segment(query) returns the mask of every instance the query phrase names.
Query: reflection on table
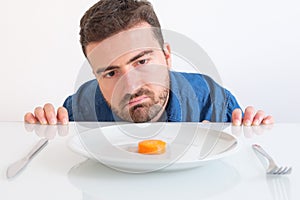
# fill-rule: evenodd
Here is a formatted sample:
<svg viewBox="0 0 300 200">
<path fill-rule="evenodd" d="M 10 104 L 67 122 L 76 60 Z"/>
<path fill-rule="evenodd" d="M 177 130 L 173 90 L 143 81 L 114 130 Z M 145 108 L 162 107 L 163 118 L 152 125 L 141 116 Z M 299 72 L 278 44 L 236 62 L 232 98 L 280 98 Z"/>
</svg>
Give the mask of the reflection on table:
<svg viewBox="0 0 300 200">
<path fill-rule="evenodd" d="M 300 160 L 297 155 L 300 150 L 300 133 L 300 124 L 290 123 L 279 123 L 272 126 L 242 127 L 235 127 L 228 124 L 217 124 L 209 126 L 218 130 L 221 125 L 223 131 L 236 136 L 240 144 L 239 150 L 234 154 L 201 167 L 187 170 L 156 172 L 140 174 L 130 174 L 117 171 L 107 167 L 98 162 L 86 158 L 71 151 L 67 145 L 68 140 L 78 133 L 101 127 L 115 125 L 110 123 L 71 123 L 67 126 L 57 125 L 53 126 L 37 125 L 29 125 L 22 122 L 0 122 L 0 168 L 2 175 L 0 179 L 0 199 L 85 199 L 100 199 L 111 200 L 123 198 L 138 199 L 186 199 L 208 199 L 212 200 L 235 199 L 294 200 L 300 199 L 300 191 L 298 187 L 300 183 Z M 264 147 L 274 158 L 279 164 L 293 166 L 293 173 L 287 176 L 267 176 L 264 167 L 251 148 L 252 143 L 257 143 Z M 21 174 L 13 180 L 7 180 L 5 174 L 7 167 L 12 163 L 26 154 L 39 139 L 45 137 L 49 139 L 49 145 L 38 154 Z"/>
<path fill-rule="evenodd" d="M 133 174 L 120 172 L 102 165 L 95 161 L 87 160 L 83 162 L 71 168 L 71 169 L 68 173 L 68 177 L 71 183 L 83 192 L 84 200 L 97 199 L 101 199 L 105 200 L 112 199 L 121 199 L 125 197 L 128 199 L 135 199 L 142 198 L 146 200 L 155 198 L 162 199 L 169 199 L 171 195 L 173 199 L 194 199 L 196 197 L 200 199 L 206 198 L 217 194 L 221 194 L 225 191 L 236 186 L 241 179 L 237 170 L 231 166 L 221 161 L 217 161 L 209 165 L 197 168 L 187 170 L 168 172 L 153 172 L 141 174 Z"/>
</svg>

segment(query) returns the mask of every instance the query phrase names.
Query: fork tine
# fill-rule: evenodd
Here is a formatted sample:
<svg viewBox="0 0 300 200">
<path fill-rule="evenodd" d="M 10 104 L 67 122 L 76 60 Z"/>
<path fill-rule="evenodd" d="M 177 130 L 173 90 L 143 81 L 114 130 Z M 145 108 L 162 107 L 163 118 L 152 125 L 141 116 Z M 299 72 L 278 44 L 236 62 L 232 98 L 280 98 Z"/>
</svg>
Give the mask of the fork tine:
<svg viewBox="0 0 300 200">
<path fill-rule="evenodd" d="M 285 174 L 290 174 L 292 171 L 292 167 L 289 167 Z"/>
<path fill-rule="evenodd" d="M 288 173 L 290 169 L 290 167 L 286 167 L 286 169 L 283 174 L 288 174 Z"/>
<path fill-rule="evenodd" d="M 267 169 L 267 174 L 275 175 L 279 175 L 290 174 L 292 170 L 292 168 L 290 167 L 278 167 L 275 162 L 272 158 L 261 146 L 257 144 L 253 144 L 252 146 L 253 150 L 254 150 L 262 155 L 267 159 L 269 163 Z"/>
<path fill-rule="evenodd" d="M 278 175 L 285 174 L 287 169 L 289 168 L 287 167 L 280 167 L 278 171 L 277 172 Z"/>
<path fill-rule="evenodd" d="M 280 168 L 276 167 L 272 168 L 271 170 L 267 171 L 267 174 L 276 174 L 277 172 Z"/>
<path fill-rule="evenodd" d="M 267 174 L 276 175 L 281 175 L 290 174 L 292 170 L 292 168 L 290 167 L 279 167 L 275 168 L 267 172 Z"/>
<path fill-rule="evenodd" d="M 284 171 L 281 173 L 282 175 L 287 174 L 291 173 L 290 172 L 290 167 L 285 167 Z"/>
</svg>

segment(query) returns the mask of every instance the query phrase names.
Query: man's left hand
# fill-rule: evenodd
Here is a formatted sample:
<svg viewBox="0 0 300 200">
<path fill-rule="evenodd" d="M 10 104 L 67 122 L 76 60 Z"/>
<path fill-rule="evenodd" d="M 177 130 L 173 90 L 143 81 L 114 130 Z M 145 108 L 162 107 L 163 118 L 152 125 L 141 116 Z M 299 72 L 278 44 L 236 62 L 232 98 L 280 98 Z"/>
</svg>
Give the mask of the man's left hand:
<svg viewBox="0 0 300 200">
<path fill-rule="evenodd" d="M 244 116 L 243 118 L 241 109 L 235 109 L 232 113 L 232 121 L 233 125 L 238 126 L 242 124 L 246 126 L 250 126 L 252 125 L 256 126 L 262 124 L 266 125 L 275 123 L 273 117 L 269 115 L 265 115 L 265 112 L 261 110 L 255 111 L 254 107 L 250 106 L 249 106 L 245 109 Z"/>
</svg>

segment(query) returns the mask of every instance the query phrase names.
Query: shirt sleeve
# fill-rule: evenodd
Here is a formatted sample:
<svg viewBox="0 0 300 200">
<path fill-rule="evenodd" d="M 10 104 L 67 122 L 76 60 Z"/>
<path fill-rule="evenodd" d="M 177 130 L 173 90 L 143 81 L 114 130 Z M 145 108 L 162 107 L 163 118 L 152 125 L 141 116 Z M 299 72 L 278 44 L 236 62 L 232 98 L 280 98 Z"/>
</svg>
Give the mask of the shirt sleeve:
<svg viewBox="0 0 300 200">
<path fill-rule="evenodd" d="M 68 113 L 69 121 L 74 121 L 72 106 L 72 96 L 68 96 L 70 97 L 66 97 L 68 98 L 64 101 L 63 106 L 64 107 L 67 109 Z"/>
<path fill-rule="evenodd" d="M 238 108 L 242 110 L 236 99 L 232 94 L 232 93 L 225 89 L 226 98 L 227 104 L 226 115 L 226 119 L 223 121 L 231 122 L 232 120 L 232 114 L 233 110 L 237 109 Z"/>
</svg>

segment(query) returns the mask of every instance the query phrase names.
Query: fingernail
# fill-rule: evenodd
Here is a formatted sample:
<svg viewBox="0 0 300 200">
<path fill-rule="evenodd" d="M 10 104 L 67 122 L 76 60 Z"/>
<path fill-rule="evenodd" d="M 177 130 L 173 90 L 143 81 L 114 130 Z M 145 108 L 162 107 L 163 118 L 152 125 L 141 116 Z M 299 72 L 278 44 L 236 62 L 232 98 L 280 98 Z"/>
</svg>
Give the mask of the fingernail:
<svg viewBox="0 0 300 200">
<path fill-rule="evenodd" d="M 53 125 L 57 123 L 56 119 L 55 118 L 51 118 L 53 119 L 50 119 L 50 124 L 52 124 Z"/>
<path fill-rule="evenodd" d="M 263 124 L 268 125 L 266 124 L 270 124 L 270 121 L 269 120 L 265 120 L 264 119 Z"/>
<path fill-rule="evenodd" d="M 245 126 L 251 126 L 251 124 L 250 120 L 245 120 L 244 123 Z"/>
<path fill-rule="evenodd" d="M 42 119 L 41 122 L 41 124 L 46 125 L 47 124 L 47 120 L 46 119 Z"/>
<path fill-rule="evenodd" d="M 233 123 L 234 126 L 239 126 L 240 125 L 240 121 L 238 120 L 234 120 Z"/>
<path fill-rule="evenodd" d="M 254 120 L 253 124 L 254 126 L 258 126 L 259 125 L 259 121 L 258 120 Z"/>
<path fill-rule="evenodd" d="M 62 122 L 64 125 L 68 124 L 68 122 L 66 118 L 65 117 L 62 121 Z"/>
</svg>

